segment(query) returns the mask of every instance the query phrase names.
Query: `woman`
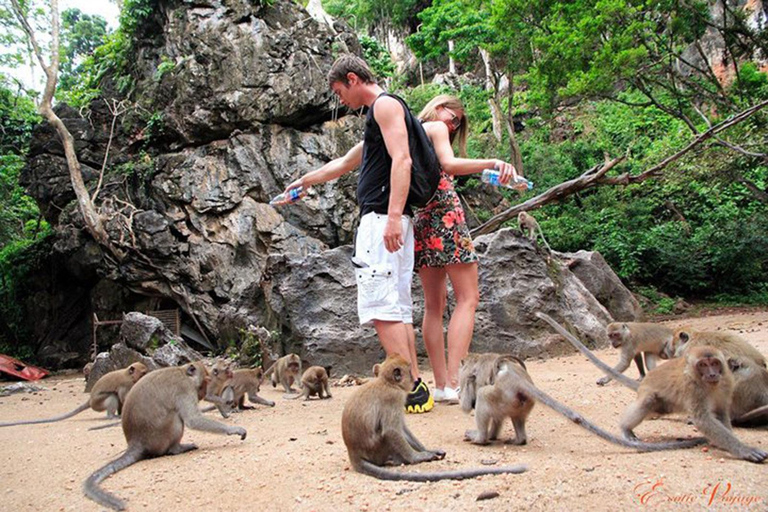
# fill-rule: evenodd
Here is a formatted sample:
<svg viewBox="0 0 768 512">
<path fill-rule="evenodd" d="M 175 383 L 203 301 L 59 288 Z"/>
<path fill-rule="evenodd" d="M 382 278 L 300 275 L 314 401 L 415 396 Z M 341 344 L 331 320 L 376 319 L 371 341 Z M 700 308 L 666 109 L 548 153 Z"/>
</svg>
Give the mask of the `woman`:
<svg viewBox="0 0 768 512">
<path fill-rule="evenodd" d="M 442 168 L 441 180 L 435 196 L 426 207 L 416 212 L 414 221 L 415 243 L 415 265 L 421 280 L 425 298 L 422 332 L 435 380 L 434 400 L 454 404 L 459 402 L 459 364 L 468 352 L 473 333 L 475 311 L 479 301 L 478 282 L 478 258 L 473 246 L 461 204 L 453 185 L 453 176 L 478 173 L 487 168 L 495 168 L 501 171 L 500 182 L 505 184 L 516 175 L 514 167 L 509 163 L 494 159 L 466 159 L 466 145 L 468 123 L 461 100 L 449 95 L 439 95 L 431 100 L 418 115 L 435 149 Z M 443 334 L 443 316 L 447 298 L 446 276 L 451 280 L 457 305 L 450 318 L 447 335 L 448 351 L 447 364 Z M 452 143 L 457 143 L 460 157 L 454 156 Z"/>
</svg>

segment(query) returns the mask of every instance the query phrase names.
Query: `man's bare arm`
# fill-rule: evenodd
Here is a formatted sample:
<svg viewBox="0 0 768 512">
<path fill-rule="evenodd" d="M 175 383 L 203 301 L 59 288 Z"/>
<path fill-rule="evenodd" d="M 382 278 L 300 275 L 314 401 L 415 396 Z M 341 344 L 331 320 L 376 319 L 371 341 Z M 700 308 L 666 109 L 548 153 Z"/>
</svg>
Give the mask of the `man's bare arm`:
<svg viewBox="0 0 768 512">
<path fill-rule="evenodd" d="M 411 169 L 412 164 L 409 147 L 404 108 L 396 99 L 385 96 L 376 101 L 374 117 L 381 131 L 388 152 L 392 160 L 390 184 L 390 191 L 387 226 L 384 233 L 384 242 L 386 249 L 390 252 L 394 252 L 400 249 L 404 242 L 401 220 L 402 214 L 405 207 L 410 185 Z"/>
<path fill-rule="evenodd" d="M 353 147 L 343 156 L 335 159 L 327 163 L 320 168 L 310 172 L 288 185 L 285 190 L 286 192 L 299 187 L 307 188 L 313 185 L 333 180 L 359 167 L 362 161 L 363 145 L 362 141 Z"/>
</svg>

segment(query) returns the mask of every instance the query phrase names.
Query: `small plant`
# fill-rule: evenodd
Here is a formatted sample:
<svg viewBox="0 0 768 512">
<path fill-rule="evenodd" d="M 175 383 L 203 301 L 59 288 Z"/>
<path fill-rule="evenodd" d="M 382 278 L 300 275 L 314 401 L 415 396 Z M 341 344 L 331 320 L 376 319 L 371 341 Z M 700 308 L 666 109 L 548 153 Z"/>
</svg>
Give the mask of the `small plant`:
<svg viewBox="0 0 768 512">
<path fill-rule="evenodd" d="M 156 82 L 160 82 L 165 75 L 170 72 L 176 67 L 176 63 L 172 59 L 165 55 L 161 56 L 161 62 L 158 66 L 155 72 L 153 77 Z"/>
<path fill-rule="evenodd" d="M 241 328 L 239 331 L 241 338 L 241 342 L 239 354 L 239 360 L 242 365 L 247 366 L 262 366 L 263 363 L 261 339 L 258 337 L 257 333 L 250 329 L 245 329 Z"/>
</svg>

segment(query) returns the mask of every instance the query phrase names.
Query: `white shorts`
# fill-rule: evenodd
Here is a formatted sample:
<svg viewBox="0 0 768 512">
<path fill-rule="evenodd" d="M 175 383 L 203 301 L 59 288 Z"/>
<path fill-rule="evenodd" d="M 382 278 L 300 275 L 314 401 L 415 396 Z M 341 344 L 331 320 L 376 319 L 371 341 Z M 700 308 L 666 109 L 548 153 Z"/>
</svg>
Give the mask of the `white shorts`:
<svg viewBox="0 0 768 512">
<path fill-rule="evenodd" d="M 402 225 L 404 244 L 398 251 L 391 253 L 386 250 L 383 238 L 388 216 L 371 212 L 363 216 L 357 232 L 355 245 L 356 275 L 358 290 L 358 312 L 360 325 L 371 325 L 373 320 L 396 321 L 413 324 L 411 289 L 414 265 L 414 236 L 412 220 L 409 216 L 402 215 Z"/>
</svg>

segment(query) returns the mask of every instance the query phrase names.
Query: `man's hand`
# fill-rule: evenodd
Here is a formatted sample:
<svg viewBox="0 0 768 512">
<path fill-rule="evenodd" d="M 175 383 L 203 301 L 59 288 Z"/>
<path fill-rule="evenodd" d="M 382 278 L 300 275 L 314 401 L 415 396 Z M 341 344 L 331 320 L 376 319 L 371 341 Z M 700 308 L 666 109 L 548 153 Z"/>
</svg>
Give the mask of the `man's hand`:
<svg viewBox="0 0 768 512">
<path fill-rule="evenodd" d="M 388 252 L 393 253 L 399 250 L 403 246 L 404 242 L 402 228 L 401 215 L 388 215 L 387 224 L 385 228 L 383 237 L 385 246 Z"/>
<path fill-rule="evenodd" d="M 305 177 L 303 177 L 294 181 L 287 186 L 284 191 L 287 197 L 290 190 L 295 189 L 300 187 L 304 187 L 303 178 Z"/>
</svg>

